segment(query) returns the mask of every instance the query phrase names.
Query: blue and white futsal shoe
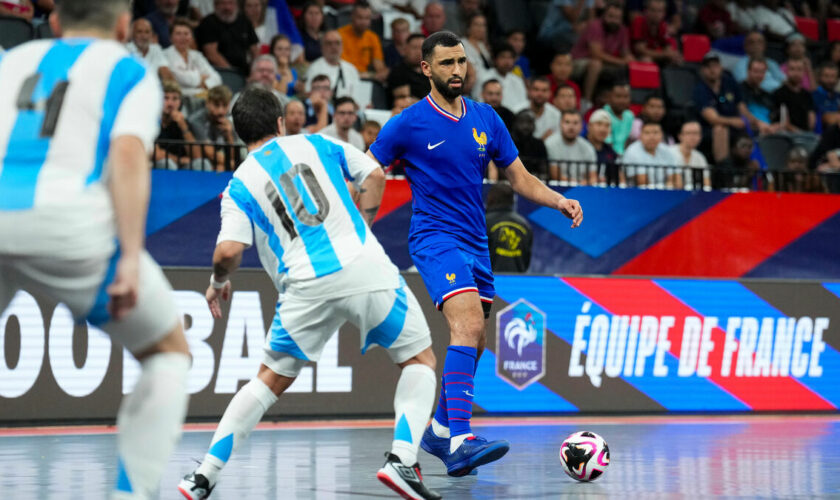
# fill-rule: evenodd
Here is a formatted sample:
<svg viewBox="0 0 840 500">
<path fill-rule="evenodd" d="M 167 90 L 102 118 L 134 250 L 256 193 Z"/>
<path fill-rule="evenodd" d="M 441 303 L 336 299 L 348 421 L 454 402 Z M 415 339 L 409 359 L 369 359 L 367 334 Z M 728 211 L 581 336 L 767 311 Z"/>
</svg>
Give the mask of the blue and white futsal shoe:
<svg viewBox="0 0 840 500">
<path fill-rule="evenodd" d="M 455 477 L 476 474 L 476 468 L 499 459 L 509 451 L 510 445 L 508 441 L 504 440 L 488 441 L 484 438 L 472 436 L 466 439 L 454 453 L 449 453 L 449 438 L 442 438 L 435 435 L 430 425 L 424 433 L 421 443 L 421 448 L 442 460 L 447 469 L 447 474 Z"/>
</svg>

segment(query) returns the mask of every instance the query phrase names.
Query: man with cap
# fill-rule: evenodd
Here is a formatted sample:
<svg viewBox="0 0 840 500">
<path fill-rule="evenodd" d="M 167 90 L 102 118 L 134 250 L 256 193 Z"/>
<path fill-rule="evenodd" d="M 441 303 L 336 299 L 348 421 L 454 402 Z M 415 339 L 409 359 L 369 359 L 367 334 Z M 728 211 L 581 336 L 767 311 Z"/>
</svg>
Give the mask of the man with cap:
<svg viewBox="0 0 840 500">
<path fill-rule="evenodd" d="M 610 136 L 611 122 L 609 114 L 601 108 L 593 112 L 589 119 L 587 131 L 587 139 L 596 151 L 596 160 L 598 167 L 598 178 L 590 179 L 592 184 L 603 181 L 612 186 L 618 185 L 620 182 L 624 182 L 623 173 L 619 179 L 620 174 L 618 161 L 618 155 L 610 144 L 606 143 L 606 139 Z"/>
<path fill-rule="evenodd" d="M 693 102 L 703 129 L 704 140 L 699 149 L 718 163 L 729 156 L 729 145 L 730 129 L 744 129 L 746 124 L 742 116 L 746 107 L 743 101 L 740 89 L 734 80 L 723 73 L 719 55 L 715 52 L 709 52 L 704 56 L 699 73 L 701 78 L 695 85 Z"/>
</svg>

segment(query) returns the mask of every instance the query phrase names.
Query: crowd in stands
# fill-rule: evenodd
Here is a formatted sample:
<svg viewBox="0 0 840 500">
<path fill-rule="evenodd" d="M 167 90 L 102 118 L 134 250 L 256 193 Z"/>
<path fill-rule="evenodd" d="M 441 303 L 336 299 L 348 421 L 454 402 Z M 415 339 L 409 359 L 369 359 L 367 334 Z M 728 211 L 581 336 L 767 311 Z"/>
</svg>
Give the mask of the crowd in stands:
<svg viewBox="0 0 840 500">
<path fill-rule="evenodd" d="M 272 90 L 285 106 L 287 133 L 323 133 L 339 138 L 365 150 L 385 121 L 430 93 L 429 81 L 420 70 L 423 37 L 445 28 L 461 35 L 469 65 L 464 94 L 493 106 L 507 126 L 527 168 L 547 181 L 695 189 L 720 188 L 838 191 L 840 157 L 840 2 L 829 0 L 399 0 L 134 0 L 129 50 L 143 59 L 160 76 L 166 97 L 154 162 L 158 168 L 232 169 L 244 153 L 229 120 L 230 109 L 244 85 L 258 85 Z M 43 23 L 57 0 L 1 0 L 0 16 L 21 18 L 33 24 Z M 491 164 L 487 177 L 497 179 L 500 171 Z"/>
</svg>

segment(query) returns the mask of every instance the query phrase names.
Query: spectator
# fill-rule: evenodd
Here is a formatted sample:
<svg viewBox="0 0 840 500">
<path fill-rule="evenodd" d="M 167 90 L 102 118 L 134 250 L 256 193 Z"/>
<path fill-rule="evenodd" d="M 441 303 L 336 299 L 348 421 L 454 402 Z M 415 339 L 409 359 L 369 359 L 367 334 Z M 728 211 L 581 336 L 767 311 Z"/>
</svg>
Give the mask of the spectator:
<svg viewBox="0 0 840 500">
<path fill-rule="evenodd" d="M 199 25 L 196 31 L 198 45 L 207 58 L 215 67 L 237 69 L 243 76 L 249 73 L 249 61 L 255 59 L 259 53 L 259 41 L 252 25 L 244 15 L 240 13 L 237 4 L 237 0 L 214 0 L 214 13 L 204 18 Z"/>
<path fill-rule="evenodd" d="M 813 94 L 814 103 L 817 119 L 817 132 L 819 133 L 831 126 L 840 124 L 840 94 L 835 90 L 837 86 L 840 75 L 838 75 L 838 66 L 830 62 L 826 62 L 819 66 L 818 75 L 818 79 L 819 85 Z"/>
<path fill-rule="evenodd" d="M 559 134 L 554 134 L 545 141 L 545 147 L 547 152 L 549 164 L 549 178 L 553 180 L 571 180 L 585 184 L 593 177 L 597 178 L 597 169 L 596 164 L 597 156 L 593 146 L 584 138 L 580 136 L 582 129 L 582 114 L 576 110 L 566 110 L 562 116 Z"/>
<path fill-rule="evenodd" d="M 661 95 L 655 93 L 647 96 L 645 99 L 639 116 L 635 118 L 631 129 L 630 140 L 634 141 L 640 138 L 641 133 L 641 129 L 644 122 L 654 122 L 658 123 L 664 127 L 663 123 L 666 113 L 665 103 Z M 673 143 L 673 140 L 663 134 L 663 140 L 669 144 Z"/>
<path fill-rule="evenodd" d="M 205 143 L 203 147 L 204 157 L 210 159 L 217 171 L 224 171 L 230 163 L 227 159 L 226 148 L 220 148 L 215 146 L 230 145 L 237 142 L 233 126 L 227 115 L 232 96 L 230 91 L 225 85 L 220 85 L 211 88 L 208 92 L 204 108 L 193 113 L 188 119 L 189 125 L 194 134 L 197 141 Z"/>
<path fill-rule="evenodd" d="M 665 0 L 665 13 L 664 18 L 667 24 L 667 34 L 673 37 L 682 30 L 682 18 L 681 11 L 685 11 L 690 16 L 692 12 L 695 16 L 700 2 L 687 3 L 680 0 Z M 644 14 L 645 8 L 647 4 L 647 0 L 621 0 L 627 13 L 627 19 L 631 21 L 635 18 Z"/>
<path fill-rule="evenodd" d="M 205 17 L 213 13 L 214 7 L 214 0 L 188 0 L 190 12 L 190 17 L 199 20 L 199 21 Z M 135 6 L 138 1 L 135 0 Z"/>
<path fill-rule="evenodd" d="M 469 18 L 473 15 L 481 12 L 481 0 L 459 0 L 455 1 L 447 1 L 443 3 L 445 17 L 445 21 L 442 29 L 445 29 L 459 35 L 465 35 L 468 31 Z"/>
<path fill-rule="evenodd" d="M 132 19 L 136 19 L 143 18 L 157 9 L 156 0 L 132 0 Z M 175 15 L 177 17 L 186 17 L 190 15 L 190 4 L 192 0 L 178 0 Z M 38 9 L 38 5 L 44 3 L 43 0 L 35 0 L 36 12 Z M 55 0 L 48 0 L 48 3 L 55 5 Z"/>
<path fill-rule="evenodd" d="M 166 50 L 172 43 L 170 36 L 177 13 L 179 5 L 177 0 L 156 0 L 156 9 L 149 13 L 144 18 L 148 20 L 157 36 L 159 45 Z M 192 26 L 187 22 L 187 26 L 192 30 Z"/>
<path fill-rule="evenodd" d="M 729 0 L 727 4 L 727 9 L 734 23 L 743 31 L 751 31 L 761 29 L 757 22 L 754 11 L 755 7 L 755 0 Z"/>
<path fill-rule="evenodd" d="M 221 77 L 200 52 L 190 49 L 193 43 L 192 29 L 186 21 L 178 19 L 173 22 L 171 35 L 172 45 L 163 51 L 166 58 L 168 67 L 174 75 L 177 82 L 181 87 L 184 95 L 193 96 L 204 93 L 209 89 L 222 84 Z"/>
<path fill-rule="evenodd" d="M 286 136 L 310 131 L 304 129 L 306 118 L 305 108 L 302 102 L 297 100 L 291 100 L 286 106 L 284 110 L 284 123 Z"/>
<path fill-rule="evenodd" d="M 609 100 L 611 93 L 611 86 L 604 85 L 596 88 L 595 98 L 590 109 L 584 112 L 584 120 L 588 122 L 594 112 L 605 107 Z M 557 96 L 555 96 L 555 106 L 557 106 Z"/>
<path fill-rule="evenodd" d="M 765 58 L 766 42 L 764 37 L 760 32 L 754 31 L 747 34 L 744 40 L 744 48 L 746 56 L 739 58 L 732 69 L 732 73 L 736 81 L 740 83 L 746 79 L 747 73 L 747 69 L 750 59 L 764 59 L 767 65 L 767 70 L 761 86 L 764 90 L 771 93 L 780 87 L 785 78 L 785 76 L 778 64 L 774 60 Z"/>
<path fill-rule="evenodd" d="M 580 107 L 581 92 L 579 87 L 571 78 L 573 67 L 572 56 L 567 53 L 559 53 L 554 56 L 550 65 L 550 73 L 547 77 L 550 84 L 550 92 L 552 96 L 556 95 L 559 87 L 566 85 L 572 88 L 575 94 L 575 109 Z"/>
<path fill-rule="evenodd" d="M 531 111 L 526 109 L 516 114 L 512 134 L 512 138 L 524 165 L 529 172 L 542 179 L 546 179 L 548 174 L 547 151 L 544 142 L 533 136 L 535 125 L 534 115 Z"/>
<path fill-rule="evenodd" d="M 830 43 L 825 52 L 823 60 L 825 62 L 831 62 L 840 67 L 840 40 L 837 40 Z M 836 91 L 840 92 L 840 81 L 835 88 Z"/>
<path fill-rule="evenodd" d="M 367 151 L 378 135 L 381 129 L 381 125 L 377 121 L 371 120 L 366 120 L 363 126 L 362 125 L 361 135 L 364 141 L 365 147 L 365 151 Z"/>
<path fill-rule="evenodd" d="M 825 192 L 825 188 L 819 175 L 809 172 L 808 167 L 808 151 L 802 146 L 795 146 L 788 153 L 786 160 L 786 170 L 778 173 L 778 175 L 776 187 L 778 191 L 818 193 Z"/>
<path fill-rule="evenodd" d="M 250 23 L 257 37 L 259 45 L 269 47 L 270 43 L 273 38 L 279 31 L 276 14 L 273 7 L 267 6 L 267 0 L 242 0 L 242 10 L 245 17 Z"/>
<path fill-rule="evenodd" d="M 773 119 L 781 123 L 782 130 L 789 132 L 814 132 L 816 123 L 816 116 L 812 94 L 802 87 L 802 81 L 805 71 L 804 64 L 800 61 L 789 61 L 788 70 L 788 77 L 784 84 L 773 93 L 774 107 Z"/>
<path fill-rule="evenodd" d="M 168 62 L 163 50 L 159 44 L 153 42 L 153 32 L 152 27 L 148 20 L 143 18 L 139 18 L 134 21 L 132 25 L 132 39 L 127 45 L 129 52 L 136 55 L 145 61 L 150 69 L 156 73 L 163 80 L 175 80 L 175 77 L 168 67 Z M 178 91 L 180 101 L 180 87 Z"/>
<path fill-rule="evenodd" d="M 590 14 L 595 4 L 594 0 L 553 0 L 548 4 L 548 9 L 538 31 L 537 36 L 538 41 L 555 52 L 566 52 L 570 50 L 575 41 L 575 35 L 579 30 L 582 20 L 590 18 Z"/>
<path fill-rule="evenodd" d="M 602 109 L 598 109 L 593 112 L 589 120 L 587 130 L 587 139 L 595 150 L 598 167 L 597 175 L 590 174 L 590 183 L 603 182 L 610 186 L 615 186 L 626 183 L 623 172 L 619 175 L 618 155 L 610 144 L 605 143 L 610 134 L 611 122 L 610 115 Z"/>
<path fill-rule="evenodd" d="M 505 125 L 509 132 L 512 132 L 515 117 L 512 111 L 502 105 L 503 91 L 501 83 L 495 79 L 485 80 L 481 87 L 482 91 L 481 100 L 492 107 L 500 117 Z"/>
<path fill-rule="evenodd" d="M 461 39 L 468 62 L 472 65 L 475 70 L 477 76 L 480 80 L 483 73 L 491 68 L 491 62 L 492 58 L 487 45 L 488 34 L 487 29 L 487 21 L 484 15 L 480 13 L 475 13 L 470 15 L 467 21 L 467 26 L 466 37 Z"/>
<path fill-rule="evenodd" d="M 338 31 L 333 30 L 325 33 L 322 39 L 322 56 L 314 61 L 307 70 L 306 92 L 311 89 L 312 78 L 317 75 L 327 75 L 332 85 L 333 94 L 337 97 L 352 96 L 355 88 L 360 83 L 360 77 L 358 72 L 352 64 L 341 59 L 342 49 L 342 38 Z"/>
<path fill-rule="evenodd" d="M 793 13 L 780 4 L 778 0 L 759 0 L 757 5 L 751 12 L 755 19 L 757 24 L 756 28 L 761 30 L 777 40 L 785 40 L 790 36 L 796 32 L 796 28 L 795 19 Z"/>
<path fill-rule="evenodd" d="M 446 15 L 443 7 L 439 2 L 433 1 L 426 5 L 422 19 L 421 30 L 422 34 L 427 37 L 433 33 L 440 31 L 443 29 L 446 22 Z"/>
<path fill-rule="evenodd" d="M 352 97 L 340 97 L 334 102 L 335 111 L 333 123 L 321 130 L 320 133 L 343 141 L 349 143 L 363 152 L 366 150 L 365 142 L 360 133 L 353 129 L 357 116 L 358 108 Z"/>
<path fill-rule="evenodd" d="M 278 67 L 274 56 L 267 54 L 263 54 L 256 58 L 251 65 L 251 69 L 247 81 L 248 85 L 257 85 L 273 93 L 283 107 L 291 100 L 286 94 L 287 87 L 284 87 L 277 79 Z M 231 105 L 231 109 L 239 96 L 239 92 L 234 97 Z"/>
<path fill-rule="evenodd" d="M 527 100 L 527 93 L 525 84 L 522 78 L 512 72 L 515 60 L 515 54 L 513 49 L 508 43 L 503 43 L 495 48 L 494 55 L 494 68 L 486 71 L 473 90 L 473 94 L 476 98 L 480 94 L 483 81 L 489 79 L 496 79 L 502 84 L 503 90 L 503 100 L 502 104 L 509 109 L 513 109 L 518 108 L 519 104 Z"/>
<path fill-rule="evenodd" d="M 760 179 L 757 174 L 762 170 L 758 162 L 753 156 L 754 142 L 750 137 L 740 132 L 734 143 L 730 155 L 719 163 L 713 184 L 715 188 L 729 187 L 734 188 L 752 188 L 757 187 L 757 183 Z"/>
<path fill-rule="evenodd" d="M 679 162 L 670 149 L 663 142 L 663 133 L 661 123 L 647 122 L 643 124 L 640 139 L 630 144 L 622 156 L 622 163 L 628 177 L 633 178 L 636 186 L 647 186 L 650 180 L 657 186 L 673 187 L 670 178 L 666 180 L 665 167 L 677 165 Z"/>
<path fill-rule="evenodd" d="M 623 155 L 632 129 L 635 117 L 629 108 L 630 102 L 630 87 L 626 82 L 616 81 L 612 87 L 608 99 L 608 103 L 603 109 L 609 114 L 611 121 L 611 133 L 606 142 L 611 145 L 619 155 Z"/>
<path fill-rule="evenodd" d="M 790 60 L 797 60 L 802 62 L 805 68 L 802 85 L 805 90 L 812 92 L 816 87 L 816 77 L 809 57 L 807 53 L 807 49 L 805 37 L 799 33 L 795 33 L 788 38 L 786 50 L 788 60 L 779 67 L 785 75 L 787 72 L 787 67 Z"/>
<path fill-rule="evenodd" d="M 529 100 L 521 103 L 515 109 L 515 113 L 525 109 L 529 109 L 533 112 L 535 119 L 535 125 L 534 136 L 539 139 L 544 140 L 559 130 L 561 116 L 560 111 L 548 102 L 551 96 L 549 83 L 547 77 L 538 77 L 533 82 L 527 92 Z"/>
<path fill-rule="evenodd" d="M 308 1 L 304 6 L 300 18 L 301 22 L 300 31 L 304 47 L 304 58 L 306 62 L 312 62 L 322 57 L 321 40 L 323 33 L 323 25 L 324 17 L 321 5 L 314 1 Z"/>
<path fill-rule="evenodd" d="M 825 128 L 817 147 L 811 155 L 809 167 L 823 174 L 824 181 L 829 192 L 834 193 L 840 193 L 840 126 L 835 125 Z"/>
<path fill-rule="evenodd" d="M 779 124 L 775 124 L 770 120 L 774 104 L 772 95 L 761 87 L 761 83 L 764 81 L 767 68 L 767 63 L 765 59 L 758 59 L 750 58 L 748 65 L 747 76 L 740 86 L 746 109 L 741 112 L 748 120 L 753 131 L 763 135 L 778 132 Z"/>
<path fill-rule="evenodd" d="M 524 31 L 517 29 L 513 29 L 508 32 L 506 40 L 513 48 L 517 57 L 513 72 L 527 81 L 532 76 L 529 58 L 524 54 L 527 41 L 526 34 Z"/>
<path fill-rule="evenodd" d="M 277 34 L 271 40 L 269 46 L 269 53 L 274 56 L 277 69 L 276 77 L 278 90 L 285 93 L 289 97 L 293 96 L 304 91 L 304 83 L 299 78 L 297 70 L 292 67 L 291 58 L 292 45 L 290 40 L 285 34 Z"/>
<path fill-rule="evenodd" d="M 574 88 L 568 84 L 561 84 L 558 88 L 553 100 L 552 103 L 561 113 L 566 110 L 580 110 Z"/>
<path fill-rule="evenodd" d="M 730 128 L 739 129 L 745 129 L 745 123 L 738 112 L 742 109 L 746 109 L 738 85 L 730 78 L 724 75 L 719 56 L 713 52 L 709 52 L 704 57 L 701 64 L 700 73 L 701 78 L 695 85 L 693 101 L 700 117 L 700 122 L 703 127 L 704 147 L 700 149 L 707 152 L 710 148 L 714 162 L 719 162 L 729 156 L 729 148 Z"/>
<path fill-rule="evenodd" d="M 711 187 L 710 177 L 706 158 L 696 149 L 702 141 L 702 128 L 698 121 L 687 121 L 682 124 L 678 138 L 680 143 L 669 146 L 671 152 L 676 161 L 675 165 L 685 168 L 683 172 L 671 175 L 668 182 L 678 189 L 688 187 L 694 190 Z"/>
<path fill-rule="evenodd" d="M 408 84 L 392 88 L 392 93 L 393 105 L 391 111 L 391 116 L 394 116 L 400 113 L 405 109 L 418 101 L 418 99 L 411 95 L 410 87 L 407 85 Z"/>
<path fill-rule="evenodd" d="M 316 76 L 312 79 L 310 96 L 304 101 L 305 109 L 305 125 L 308 127 L 315 127 L 317 131 L 326 126 L 332 121 L 334 109 L 332 105 L 333 94 L 328 76 L 322 74 Z"/>
<path fill-rule="evenodd" d="M 633 42 L 633 49 L 637 57 L 642 60 L 655 62 L 659 64 L 683 64 L 682 56 L 676 49 L 676 42 L 668 33 L 668 26 L 665 21 L 666 7 L 665 0 L 646 0 L 644 14 L 633 19 L 632 23 L 631 38 Z"/>
<path fill-rule="evenodd" d="M 498 182 L 488 192 L 486 200 L 486 224 L 488 232 L 488 242 L 492 272 L 509 272 L 522 273 L 527 272 L 530 264 L 533 235 L 531 227 L 527 220 L 514 210 L 514 192 L 510 185 L 504 182 Z"/>
<path fill-rule="evenodd" d="M 616 1 L 611 0 L 606 6 L 600 18 L 591 20 L 578 39 L 571 52 L 575 62 L 574 71 L 574 76 L 578 77 L 585 74 L 583 81 L 583 95 L 586 100 L 593 101 L 594 93 L 600 76 L 605 67 L 613 69 L 624 69 L 633 58 L 630 46 L 628 28 L 622 24 L 622 4 Z"/>
<path fill-rule="evenodd" d="M 337 30 L 342 40 L 343 49 L 341 58 L 354 66 L 362 78 L 373 78 L 383 83 L 386 79 L 389 71 L 385 63 L 380 38 L 370 29 L 372 13 L 370 6 L 365 2 L 358 2 L 352 7 L 350 24 L 343 26 Z"/>
<path fill-rule="evenodd" d="M 155 143 L 154 158 L 154 167 L 160 169 L 177 170 L 181 167 L 189 167 L 195 170 L 212 170 L 212 164 L 202 157 L 202 148 L 198 146 L 191 146 L 183 144 L 184 142 L 193 143 L 197 142 L 190 128 L 188 121 L 180 110 L 182 102 L 181 88 L 173 81 L 165 81 L 163 84 L 164 100 L 161 121 L 160 132 Z"/>
<path fill-rule="evenodd" d="M 417 99 L 421 99 L 427 95 L 431 90 L 428 77 L 423 74 L 421 69 L 422 53 L 422 45 L 425 38 L 420 34 L 412 34 L 409 37 L 404 50 L 404 58 L 401 64 L 393 68 L 388 77 L 387 83 L 389 88 L 393 89 L 403 85 L 408 85 L 410 94 Z"/>
<path fill-rule="evenodd" d="M 410 23 L 406 18 L 398 17 L 391 22 L 391 43 L 386 46 L 384 50 L 384 59 L 387 66 L 392 69 L 399 65 L 402 61 L 405 54 L 405 50 L 410 34 Z"/>
<path fill-rule="evenodd" d="M 727 8 L 727 4 L 726 0 L 709 0 L 700 10 L 697 15 L 696 26 L 696 31 L 706 35 L 713 40 L 734 36 L 738 34 L 742 29 L 734 22 L 730 13 Z"/>
</svg>

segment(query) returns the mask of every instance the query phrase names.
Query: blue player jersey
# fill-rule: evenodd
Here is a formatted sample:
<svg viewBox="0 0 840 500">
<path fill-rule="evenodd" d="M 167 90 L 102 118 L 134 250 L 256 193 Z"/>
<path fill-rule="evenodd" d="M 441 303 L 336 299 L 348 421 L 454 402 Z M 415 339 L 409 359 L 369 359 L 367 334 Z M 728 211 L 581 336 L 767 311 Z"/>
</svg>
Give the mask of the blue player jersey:
<svg viewBox="0 0 840 500">
<path fill-rule="evenodd" d="M 409 249 L 413 253 L 437 242 L 455 241 L 459 247 L 480 254 L 487 254 L 487 235 L 482 193 L 483 181 L 488 163 L 492 160 L 500 169 L 508 166 L 518 157 L 518 152 L 502 120 L 489 105 L 462 98 L 462 113 L 460 119 L 439 107 L 429 95 L 389 120 L 369 149 L 380 162 L 386 166 L 396 159 L 406 160 L 406 173 L 413 192 L 413 213 L 409 234 Z"/>
</svg>

